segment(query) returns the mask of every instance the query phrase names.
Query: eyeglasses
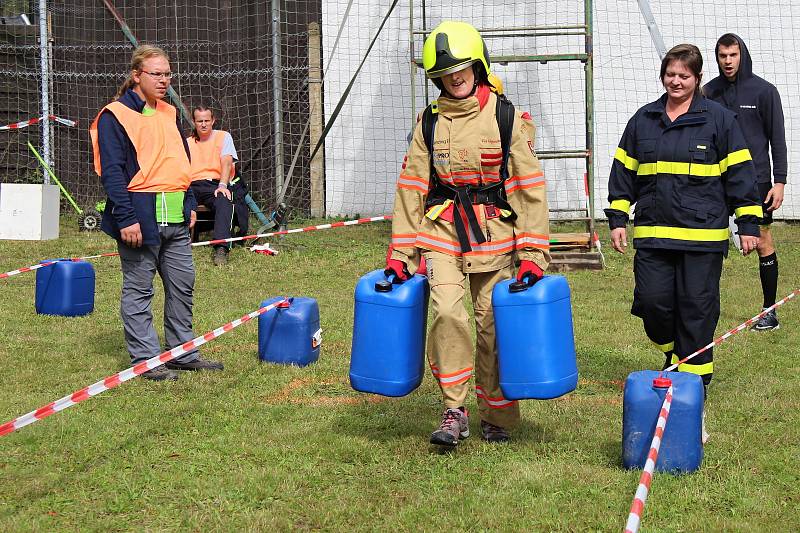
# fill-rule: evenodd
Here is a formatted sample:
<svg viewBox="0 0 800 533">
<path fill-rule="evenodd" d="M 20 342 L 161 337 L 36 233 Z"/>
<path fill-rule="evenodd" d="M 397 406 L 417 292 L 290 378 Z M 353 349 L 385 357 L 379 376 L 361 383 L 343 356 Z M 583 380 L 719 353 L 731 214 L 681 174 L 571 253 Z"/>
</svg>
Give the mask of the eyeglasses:
<svg viewBox="0 0 800 533">
<path fill-rule="evenodd" d="M 173 74 L 172 72 L 151 72 L 143 70 L 140 71 L 146 74 L 147 74 L 155 79 L 159 80 L 162 79 L 166 79 L 168 80 L 172 78 Z"/>
</svg>

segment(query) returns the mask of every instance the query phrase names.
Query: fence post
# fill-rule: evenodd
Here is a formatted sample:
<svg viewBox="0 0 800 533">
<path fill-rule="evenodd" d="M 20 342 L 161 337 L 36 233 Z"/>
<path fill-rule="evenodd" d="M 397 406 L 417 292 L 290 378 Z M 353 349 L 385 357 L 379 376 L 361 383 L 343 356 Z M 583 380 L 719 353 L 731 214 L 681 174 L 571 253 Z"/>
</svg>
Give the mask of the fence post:
<svg viewBox="0 0 800 533">
<path fill-rule="evenodd" d="M 283 144 L 284 143 L 282 122 L 284 118 L 284 112 L 282 98 L 282 52 L 280 0 L 272 0 L 271 9 L 272 50 L 273 86 L 273 99 L 274 155 L 276 186 L 276 197 L 280 196 L 283 189 L 284 175 Z"/>
<path fill-rule="evenodd" d="M 49 116 L 50 112 L 49 93 L 50 65 L 48 57 L 48 50 L 49 46 L 48 37 L 48 26 L 47 21 L 48 17 L 46 0 L 39 0 L 38 6 L 39 10 L 39 36 L 41 80 L 41 115 L 42 119 L 40 124 L 43 156 L 48 165 L 52 162 L 50 143 L 50 125 Z M 44 172 L 44 184 L 50 184 L 49 175 Z"/>
<path fill-rule="evenodd" d="M 321 45 L 320 28 L 318 23 L 312 22 L 308 27 L 309 73 L 309 104 L 310 138 L 309 147 L 312 151 L 320 139 L 323 128 L 322 80 L 321 55 Z M 324 150 L 319 150 L 310 163 L 311 203 L 311 216 L 320 217 L 325 215 L 324 192 L 324 161 L 323 156 Z"/>
</svg>

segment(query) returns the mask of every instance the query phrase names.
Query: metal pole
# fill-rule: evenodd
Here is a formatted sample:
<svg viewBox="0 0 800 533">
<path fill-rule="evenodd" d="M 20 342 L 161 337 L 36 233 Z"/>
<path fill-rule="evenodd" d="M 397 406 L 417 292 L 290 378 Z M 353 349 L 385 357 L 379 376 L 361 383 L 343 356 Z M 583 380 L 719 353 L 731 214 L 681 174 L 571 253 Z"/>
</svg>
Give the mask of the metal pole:
<svg viewBox="0 0 800 533">
<path fill-rule="evenodd" d="M 283 188 L 284 175 L 283 168 L 283 142 L 282 119 L 283 115 L 282 98 L 282 74 L 281 51 L 280 24 L 280 0 L 272 0 L 271 4 L 272 20 L 273 77 L 273 114 L 275 166 L 276 186 L 276 195 L 280 195 Z"/>
<path fill-rule="evenodd" d="M 47 0 L 39 0 L 39 35 L 40 57 L 41 83 L 41 113 L 42 119 L 40 125 L 41 130 L 42 152 L 44 160 L 50 165 L 52 160 L 51 155 L 50 141 L 49 100 L 49 82 L 50 72 L 48 56 L 48 48 L 49 50 L 47 23 Z M 46 172 L 44 175 L 44 184 L 50 184 L 50 178 Z"/>
<path fill-rule="evenodd" d="M 410 68 L 411 102 L 411 131 L 413 132 L 416 126 L 416 71 L 417 67 L 415 62 L 414 35 L 414 0 L 409 1 L 409 28 L 410 50 Z"/>
<path fill-rule="evenodd" d="M 637 0 L 640 11 L 644 19 L 659 57 L 662 60 L 666 53 L 666 48 L 661 34 L 653 14 L 648 0 Z"/>
<path fill-rule="evenodd" d="M 113 17 L 117 22 L 122 32 L 133 46 L 134 48 L 138 48 L 139 43 L 127 24 L 109 0 L 103 0 L 104 4 Z M 192 124 L 192 117 L 189 113 L 186 107 L 182 102 L 179 96 L 173 87 L 169 86 L 167 90 L 167 94 L 177 109 L 179 109 L 184 119 L 188 124 Z"/>
<path fill-rule="evenodd" d="M 589 235 L 593 244 L 595 210 L 594 185 L 594 159 L 593 155 L 594 141 L 594 107 L 593 84 L 593 31 L 592 0 L 585 0 L 586 47 L 585 52 L 587 56 L 585 65 L 586 119 L 586 147 L 587 151 L 586 166 L 588 201 Z"/>
<path fill-rule="evenodd" d="M 53 42 L 54 44 L 52 25 L 52 13 L 48 12 L 47 15 L 47 29 L 48 51 L 48 89 L 53 87 L 54 56 L 53 51 Z M 54 143 L 55 122 L 49 119 L 49 115 L 54 115 L 53 102 L 53 98 L 49 98 L 47 118 L 49 122 L 48 137 L 51 141 L 49 144 L 51 149 L 48 155 L 48 159 L 51 165 L 53 160 L 52 154 L 56 149 L 52 146 Z"/>
<path fill-rule="evenodd" d="M 427 36 L 427 12 L 426 1 L 422 0 L 422 27 L 424 34 L 425 39 Z M 430 104 L 429 86 L 427 75 L 424 76 L 425 81 L 424 86 L 424 92 L 425 104 L 426 106 Z"/>
</svg>

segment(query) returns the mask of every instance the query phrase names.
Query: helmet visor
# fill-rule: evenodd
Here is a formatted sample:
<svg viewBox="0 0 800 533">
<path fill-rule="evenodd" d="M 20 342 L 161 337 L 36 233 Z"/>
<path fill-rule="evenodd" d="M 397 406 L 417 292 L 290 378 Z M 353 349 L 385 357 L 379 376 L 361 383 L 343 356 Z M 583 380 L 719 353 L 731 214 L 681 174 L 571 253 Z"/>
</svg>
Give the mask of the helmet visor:
<svg viewBox="0 0 800 533">
<path fill-rule="evenodd" d="M 481 60 L 478 59 L 461 59 L 449 62 L 449 63 L 442 61 L 438 61 L 431 70 L 427 71 L 428 78 L 437 78 L 460 71 Z"/>
</svg>

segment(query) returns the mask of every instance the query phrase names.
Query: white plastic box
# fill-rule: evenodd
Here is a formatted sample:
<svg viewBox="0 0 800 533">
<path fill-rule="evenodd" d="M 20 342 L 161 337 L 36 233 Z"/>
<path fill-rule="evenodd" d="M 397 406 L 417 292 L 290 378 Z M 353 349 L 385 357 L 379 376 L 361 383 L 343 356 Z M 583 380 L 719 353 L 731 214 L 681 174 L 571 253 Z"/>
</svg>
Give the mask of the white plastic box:
<svg viewBox="0 0 800 533">
<path fill-rule="evenodd" d="M 13 240 L 47 240 L 59 238 L 59 210 L 60 192 L 58 186 L 54 185 L 34 184 L 16 184 L 0 183 L 0 239 Z"/>
</svg>

